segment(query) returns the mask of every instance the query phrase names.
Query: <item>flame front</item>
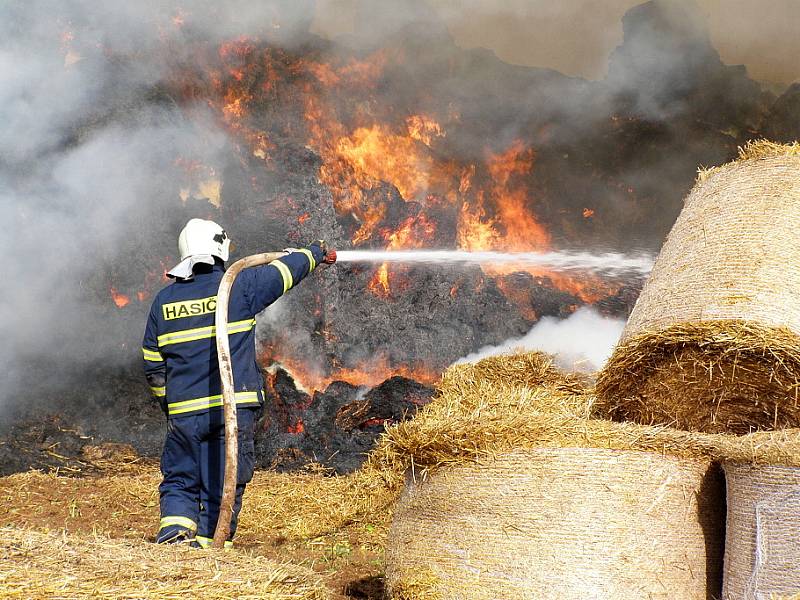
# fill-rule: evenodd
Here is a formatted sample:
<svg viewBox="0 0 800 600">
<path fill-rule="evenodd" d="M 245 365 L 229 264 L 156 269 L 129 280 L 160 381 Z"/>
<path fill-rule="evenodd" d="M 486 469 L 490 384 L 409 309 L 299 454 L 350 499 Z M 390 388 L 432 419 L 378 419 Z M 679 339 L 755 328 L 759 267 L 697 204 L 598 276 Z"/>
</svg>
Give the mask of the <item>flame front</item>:
<svg viewBox="0 0 800 600">
<path fill-rule="evenodd" d="M 536 179 L 537 149 L 521 139 L 485 139 L 485 147 L 462 148 L 454 140 L 453 130 L 464 127 L 461 108 L 451 103 L 437 108 L 421 86 L 399 105 L 388 104 L 382 90 L 393 70 L 404 68 L 403 51 L 381 50 L 362 56 L 299 54 L 243 37 L 197 52 L 191 65 L 182 64 L 176 73 L 175 87 L 188 106 L 201 100 L 214 111 L 220 124 L 238 141 L 242 164 L 257 158 L 264 169 L 273 172 L 278 141 L 307 147 L 319 160 L 318 180 L 330 191 L 334 209 L 353 247 L 382 249 L 455 248 L 469 251 L 544 252 L 552 249 L 554 236 L 540 213 Z M 539 317 L 528 292 L 516 288 L 509 275 L 522 270 L 530 274 L 535 285 L 553 288 L 575 296 L 577 302 L 594 302 L 615 293 L 617 288 L 587 274 L 568 275 L 537 268 L 506 266 L 482 269 L 526 320 L 534 323 Z M 367 369 L 336 369 L 318 373 L 274 347 L 263 356 L 286 366 L 310 389 L 321 389 L 333 379 L 362 383 L 376 383 L 401 370 L 384 356 Z M 391 303 L 409 285 L 410 269 L 384 263 L 373 269 L 366 292 Z M 214 167 L 194 166 L 186 170 L 185 197 L 204 197 L 219 205 L 222 183 Z M 292 220 L 300 227 L 314 217 L 300 207 Z M 594 209 L 587 208 L 575 218 L 581 223 L 596 219 Z M 417 380 L 431 379 L 423 370 L 408 371 Z M 450 297 L 458 296 L 458 285 L 451 286 Z M 425 110 L 408 110 L 416 105 Z"/>
</svg>

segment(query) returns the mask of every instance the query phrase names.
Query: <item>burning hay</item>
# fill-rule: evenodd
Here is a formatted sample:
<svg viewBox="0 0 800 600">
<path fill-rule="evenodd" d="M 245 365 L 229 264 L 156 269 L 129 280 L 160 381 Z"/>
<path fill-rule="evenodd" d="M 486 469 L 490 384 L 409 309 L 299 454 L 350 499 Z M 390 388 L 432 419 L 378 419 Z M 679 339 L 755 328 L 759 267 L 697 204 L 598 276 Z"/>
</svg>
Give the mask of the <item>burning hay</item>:
<svg viewBox="0 0 800 600">
<path fill-rule="evenodd" d="M 700 177 L 666 242 L 625 329 L 622 340 L 597 382 L 598 414 L 649 424 L 672 424 L 680 428 L 697 431 L 745 433 L 753 429 L 772 429 L 800 425 L 800 256 L 800 152 L 797 145 L 783 146 L 761 141 L 746 145 L 737 161 L 712 170 Z"/>
<path fill-rule="evenodd" d="M 724 466 L 727 484 L 727 504 L 728 508 L 724 574 L 723 597 L 752 600 L 800 593 L 800 541 L 797 534 L 800 523 L 800 467 L 760 466 L 726 461 Z"/>
<path fill-rule="evenodd" d="M 541 448 L 504 453 L 494 458 L 453 466 L 420 480 L 411 475 L 397 507 L 387 550 L 387 587 L 392 592 L 425 567 L 432 569 L 439 583 L 434 588 L 443 598 L 479 600 L 543 597 L 555 599 L 590 598 L 679 598 L 704 600 L 719 590 L 724 514 L 722 479 L 709 461 L 683 459 L 651 453 L 593 448 Z"/>
<path fill-rule="evenodd" d="M 0 598 L 82 598 L 95 597 L 129 599 L 200 597 L 207 598 L 265 598 L 275 600 L 320 600 L 330 597 L 319 577 L 309 570 L 235 552 L 199 551 L 187 547 L 161 546 L 107 539 L 99 536 L 85 536 L 41 533 L 30 530 L 0 527 Z"/>
</svg>

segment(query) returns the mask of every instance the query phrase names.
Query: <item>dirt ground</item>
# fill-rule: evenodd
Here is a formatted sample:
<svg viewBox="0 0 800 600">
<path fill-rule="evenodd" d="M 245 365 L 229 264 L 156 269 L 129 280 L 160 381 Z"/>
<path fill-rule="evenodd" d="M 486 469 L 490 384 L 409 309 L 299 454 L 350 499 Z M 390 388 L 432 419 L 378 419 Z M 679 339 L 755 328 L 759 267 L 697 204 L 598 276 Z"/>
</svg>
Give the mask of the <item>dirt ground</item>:
<svg viewBox="0 0 800 600">
<path fill-rule="evenodd" d="M 383 597 L 383 555 L 391 515 L 386 509 L 356 513 L 351 510 L 353 495 L 359 493 L 350 476 L 331 476 L 318 472 L 287 474 L 259 471 L 247 490 L 234 550 L 307 567 L 321 575 L 335 599 L 356 598 L 377 600 Z M 159 517 L 157 488 L 160 478 L 157 465 L 118 448 L 110 450 L 98 449 L 96 456 L 83 457 L 90 467 L 81 472 L 31 471 L 0 478 L 0 525 L 39 531 L 102 535 L 112 539 L 140 540 L 144 544 L 152 544 Z"/>
</svg>

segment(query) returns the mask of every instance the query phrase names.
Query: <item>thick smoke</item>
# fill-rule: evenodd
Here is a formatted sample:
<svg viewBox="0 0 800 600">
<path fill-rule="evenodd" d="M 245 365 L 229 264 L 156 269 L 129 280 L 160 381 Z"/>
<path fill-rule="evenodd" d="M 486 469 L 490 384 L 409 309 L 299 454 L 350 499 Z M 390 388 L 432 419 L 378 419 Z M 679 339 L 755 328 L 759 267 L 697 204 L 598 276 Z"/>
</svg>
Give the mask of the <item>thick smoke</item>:
<svg viewBox="0 0 800 600">
<path fill-rule="evenodd" d="M 470 355 L 461 359 L 456 363 L 473 362 L 491 356 L 523 351 L 539 351 L 554 355 L 558 365 L 563 369 L 591 372 L 601 369 L 610 356 L 621 334 L 625 324 L 625 320 L 604 317 L 591 307 L 585 307 L 578 310 L 572 315 L 563 320 L 553 317 L 544 317 L 523 337 L 509 340 L 498 346 L 485 347 Z"/>
<path fill-rule="evenodd" d="M 503 60 L 509 63 L 555 69 L 565 74 L 599 80 L 607 75 L 609 54 L 622 40 L 621 19 L 627 11 L 641 2 L 637 0 L 570 0 L 555 2 L 548 0 L 430 0 L 429 5 L 445 23 L 459 45 L 465 48 L 491 48 Z M 767 4 L 743 0 L 697 0 L 692 8 L 698 24 L 707 22 L 713 44 L 727 64 L 745 64 L 754 79 L 786 84 L 800 80 L 800 67 L 796 59 L 800 46 L 796 32 L 800 16 L 800 5 L 794 0 L 773 0 Z M 353 33 L 357 10 L 374 6 L 374 13 L 396 15 L 395 20 L 413 21 L 420 12 L 407 2 L 376 3 L 354 0 L 320 0 L 314 28 L 322 33 L 334 36 Z M 688 6 L 688 2 L 676 0 L 675 5 Z"/>
<path fill-rule="evenodd" d="M 0 244 L 5 266 L 0 304 L 1 363 L 5 374 L 0 392 L 0 409 L 15 397 L 36 395 L 40 383 L 118 360 L 127 363 L 137 356 L 139 340 L 129 335 L 142 329 L 144 304 L 129 318 L 140 324 L 119 324 L 98 302 L 98 294 L 108 298 L 107 284 L 127 266 L 137 271 L 160 266 L 152 257 L 173 255 L 178 219 L 164 208 L 176 205 L 179 179 L 185 175 L 175 161 L 221 167 L 227 143 L 225 135 L 196 106 L 190 121 L 160 86 L 166 72 L 165 56 L 178 61 L 188 38 L 218 41 L 230 36 L 274 32 L 289 39 L 308 26 L 310 4 L 302 2 L 265 3 L 243 2 L 177 4 L 159 0 L 145 2 L 70 0 L 9 0 L 0 6 L 0 210 L 5 225 Z M 191 30 L 176 26 L 184 21 Z"/>
<path fill-rule="evenodd" d="M 177 198 L 188 177 L 185 165 L 199 164 L 221 173 L 234 158 L 230 138 L 207 113 L 205 104 L 179 106 L 166 82 L 171 64 L 191 61 L 196 43 L 214 43 L 247 35 L 292 49 L 307 43 L 320 53 L 331 47 L 307 33 L 316 12 L 313 0 L 228 1 L 6 0 L 0 6 L 0 204 L 6 226 L 0 248 L 4 254 L 4 291 L 0 305 L 0 329 L 4 342 L 0 357 L 6 373 L 0 393 L 0 406 L 36 395 L 36 384 L 97 365 L 135 362 L 148 302 L 133 301 L 123 318 L 107 300 L 109 283 L 136 276 L 174 258 L 174 239 L 183 221 L 194 213 Z M 353 7 L 354 28 L 345 41 L 362 53 L 385 43 L 403 48 L 408 63 L 391 72 L 423 88 L 425 101 L 436 107 L 443 97 L 464 108 L 459 118 L 463 133 L 446 138 L 452 152 L 483 161 L 487 138 L 502 149 L 519 137 L 537 147 L 543 172 L 558 173 L 554 180 L 536 182 L 550 192 L 550 204 L 535 207 L 552 216 L 593 203 L 599 217 L 580 223 L 565 234 L 615 247 L 638 245 L 633 230 L 648 248 L 656 248 L 679 208 L 682 191 L 671 189 L 701 162 L 720 163 L 755 129 L 764 113 L 760 89 L 739 70 L 724 67 L 711 48 L 696 11 L 671 1 L 649 2 L 627 19 L 625 44 L 614 53 L 608 78 L 597 84 L 542 69 L 528 70 L 503 64 L 488 51 L 463 51 L 455 45 L 440 10 L 454 11 L 455 3 L 428 4 L 420 0 L 361 0 Z M 641 132 L 658 142 L 627 156 L 618 156 L 615 144 Z M 501 11 L 556 10 L 557 3 L 514 1 Z M 495 3 L 471 1 L 463 13 L 481 19 Z M 400 87 L 386 98 L 399 104 L 418 101 L 411 90 Z M 619 112 L 631 117 L 610 123 L 608 117 Z M 694 146 L 685 140 L 694 135 L 706 137 Z M 634 186 L 639 196 L 631 200 L 625 188 Z M 712 81 L 714 94 L 701 91 Z M 225 180 L 223 185 L 247 185 Z"/>
</svg>

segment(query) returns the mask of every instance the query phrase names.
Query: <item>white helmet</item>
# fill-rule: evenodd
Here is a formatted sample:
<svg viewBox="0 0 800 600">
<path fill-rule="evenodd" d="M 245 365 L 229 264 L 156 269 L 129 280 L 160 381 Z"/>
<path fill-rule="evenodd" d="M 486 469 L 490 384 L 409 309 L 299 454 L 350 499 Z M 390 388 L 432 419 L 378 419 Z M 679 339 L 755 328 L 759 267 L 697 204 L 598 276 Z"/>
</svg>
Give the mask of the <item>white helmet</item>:
<svg viewBox="0 0 800 600">
<path fill-rule="evenodd" d="M 200 263 L 213 265 L 215 256 L 224 262 L 228 260 L 231 242 L 223 228 L 215 222 L 201 219 L 191 219 L 181 231 L 178 241 L 178 248 L 181 258 L 181 262 L 168 272 L 168 276 L 179 279 L 193 279 L 193 265 Z"/>
<path fill-rule="evenodd" d="M 180 233 L 178 240 L 178 248 L 182 261 L 191 256 L 208 255 L 217 257 L 224 261 L 229 260 L 230 240 L 222 227 L 213 221 L 194 218 L 190 220 Z"/>
</svg>

